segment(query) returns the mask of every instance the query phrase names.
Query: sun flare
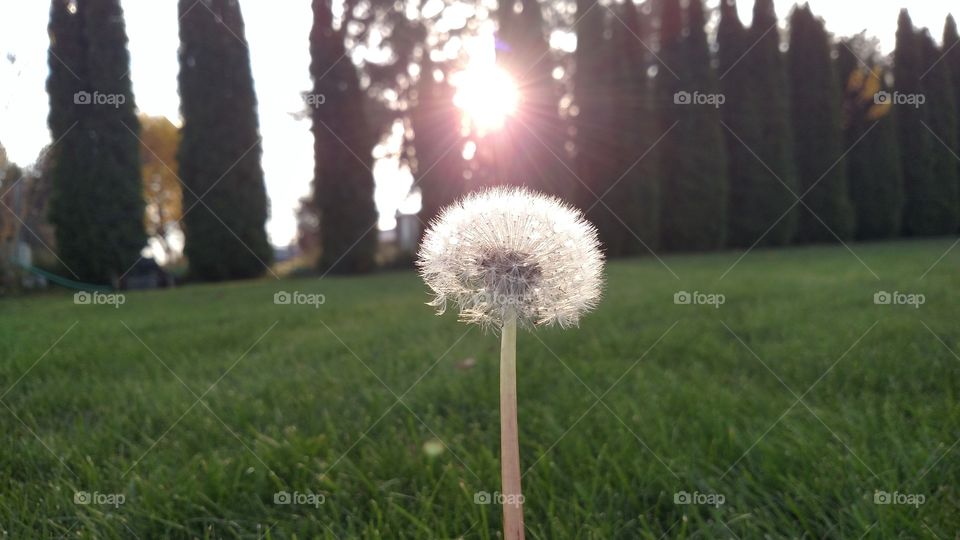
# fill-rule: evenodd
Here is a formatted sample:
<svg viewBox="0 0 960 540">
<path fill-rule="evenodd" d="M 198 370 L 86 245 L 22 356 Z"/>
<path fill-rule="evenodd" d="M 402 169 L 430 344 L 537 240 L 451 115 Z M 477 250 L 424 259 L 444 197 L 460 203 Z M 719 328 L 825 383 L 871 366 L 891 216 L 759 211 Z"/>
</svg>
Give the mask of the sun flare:
<svg viewBox="0 0 960 540">
<path fill-rule="evenodd" d="M 453 75 L 451 82 L 457 88 L 453 103 L 462 111 L 472 127 L 480 132 L 490 132 L 502 128 L 507 118 L 515 113 L 520 99 L 519 92 L 513 80 L 507 72 L 494 65 L 472 66 Z"/>
</svg>

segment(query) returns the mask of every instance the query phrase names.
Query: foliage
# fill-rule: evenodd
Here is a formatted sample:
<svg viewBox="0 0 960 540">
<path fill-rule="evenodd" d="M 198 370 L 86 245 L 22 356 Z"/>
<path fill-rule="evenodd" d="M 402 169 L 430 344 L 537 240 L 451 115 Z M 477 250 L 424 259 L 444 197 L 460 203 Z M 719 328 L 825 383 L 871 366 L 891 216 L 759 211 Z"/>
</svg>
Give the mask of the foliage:
<svg viewBox="0 0 960 540">
<path fill-rule="evenodd" d="M 774 94 L 783 93 L 782 66 L 779 61 L 770 62 L 771 51 L 767 50 L 774 43 L 764 38 L 760 44 L 752 41 L 753 34 L 745 28 L 739 18 L 735 1 L 723 0 L 720 6 L 721 16 L 717 34 L 720 89 L 726 100 L 721 110 L 724 122 L 726 147 L 728 155 L 730 187 L 727 230 L 727 245 L 738 247 L 784 244 L 788 241 L 792 226 L 788 210 L 793 200 L 794 179 L 790 170 L 767 170 L 767 164 L 757 152 L 776 150 L 766 138 L 769 127 L 786 125 L 788 114 L 783 108 L 774 109 L 774 105 L 785 105 L 785 96 Z M 779 51 L 775 51 L 773 58 L 779 60 Z M 763 69 L 762 77 L 756 73 Z M 775 165 L 783 160 L 774 160 Z"/>
<path fill-rule="evenodd" d="M 792 99 L 795 155 L 801 196 L 800 217 L 797 241 L 802 242 L 829 242 L 850 240 L 854 232 L 854 218 L 852 205 L 849 201 L 841 111 L 841 89 L 832 59 L 828 36 L 821 20 L 815 18 L 808 5 L 795 7 L 790 18 L 790 45 L 788 55 L 788 70 Z"/>
<path fill-rule="evenodd" d="M 118 284 L 120 278 L 138 258 L 146 239 L 142 219 L 144 206 L 139 165 L 138 124 L 129 74 L 129 61 L 123 14 L 119 0 L 54 0 L 51 4 L 48 92 L 50 99 L 49 126 L 54 142 L 50 220 L 55 225 L 59 258 L 75 278 L 88 282 Z"/>
<path fill-rule="evenodd" d="M 455 90 L 449 83 L 448 75 L 438 69 L 429 58 L 429 53 L 424 52 L 410 116 L 410 122 L 414 135 L 413 143 L 407 147 L 413 155 L 408 157 L 421 198 L 420 222 L 426 227 L 439 213 L 442 208 L 452 203 L 469 191 L 465 176 L 466 166 L 460 151 L 464 143 L 460 131 L 460 115 L 453 102 Z M 441 79 L 437 80 L 437 74 L 441 74 Z"/>
<path fill-rule="evenodd" d="M 846 81 L 843 104 L 845 144 L 849 150 L 846 159 L 849 182 L 849 197 L 854 206 L 856 239 L 865 240 L 897 237 L 901 228 L 903 204 L 903 176 L 892 105 L 889 101 L 877 102 L 881 92 L 889 93 L 892 89 L 885 81 L 887 73 L 878 63 L 875 46 L 866 46 L 863 38 L 859 36 L 842 42 L 837 47 L 837 68 L 841 79 Z"/>
<path fill-rule="evenodd" d="M 262 151 L 248 48 L 239 4 L 234 0 L 205 0 L 201 7 L 193 0 L 179 0 L 180 66 L 179 82 L 183 122 L 178 159 L 180 175 L 184 182 L 182 223 L 185 236 L 184 253 L 189 262 L 191 274 L 199 279 L 211 281 L 250 278 L 262 275 L 272 260 L 272 251 L 265 229 L 268 207 L 261 162 Z"/>
<path fill-rule="evenodd" d="M 157 117 L 140 115 L 141 132 L 140 136 L 141 142 L 140 156 L 146 203 L 145 222 L 147 234 L 160 242 L 166 253 L 166 260 L 171 261 L 176 255 L 168 240 L 168 235 L 177 227 L 182 216 L 182 186 L 178 174 L 177 154 L 180 143 L 180 134 L 178 128 L 165 117 Z"/>
<path fill-rule="evenodd" d="M 705 22 L 701 0 L 691 0 L 685 18 L 679 0 L 665 0 L 661 15 L 661 50 L 659 56 L 661 63 L 657 78 L 658 99 L 661 110 L 661 133 L 673 129 L 662 141 L 661 168 L 661 235 L 663 248 L 671 250 L 710 250 L 720 248 L 724 243 L 726 231 L 728 184 L 727 179 L 727 162 L 719 109 L 713 105 L 692 102 L 693 95 L 717 96 L 717 81 L 712 69 L 704 26 Z M 691 96 L 685 101 L 681 96 Z"/>
<path fill-rule="evenodd" d="M 933 138 L 928 157 L 929 172 L 927 190 L 921 189 L 914 192 L 913 204 L 922 206 L 922 222 L 913 222 L 913 231 L 933 235 L 955 234 L 960 226 L 960 170 L 957 158 L 960 141 L 958 130 L 957 107 L 953 86 L 950 62 L 944 61 L 943 51 L 938 47 L 925 29 L 919 37 L 921 49 L 922 66 L 931 66 L 921 79 L 921 90 L 927 101 L 920 109 L 924 118 L 924 128 Z"/>
<path fill-rule="evenodd" d="M 376 232 L 377 214 L 373 198 L 374 187 L 372 152 L 378 138 L 366 120 L 366 99 L 360 89 L 358 76 L 351 62 L 341 61 L 346 55 L 343 33 L 333 27 L 333 16 L 327 0 L 313 0 L 313 26 L 310 37 L 312 93 L 315 97 L 323 96 L 322 103 L 314 107 L 312 114 L 312 130 L 314 138 L 315 173 L 313 183 L 314 206 L 320 218 L 321 255 L 318 264 L 321 271 L 339 273 L 365 272 L 373 269 L 377 238 Z"/>
</svg>

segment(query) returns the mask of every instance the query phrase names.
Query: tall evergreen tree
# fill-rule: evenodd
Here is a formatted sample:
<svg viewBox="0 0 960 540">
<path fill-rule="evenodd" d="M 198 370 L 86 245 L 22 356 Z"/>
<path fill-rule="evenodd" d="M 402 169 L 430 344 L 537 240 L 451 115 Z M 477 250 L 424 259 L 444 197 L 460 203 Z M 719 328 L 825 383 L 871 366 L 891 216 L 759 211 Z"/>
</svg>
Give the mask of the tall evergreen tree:
<svg viewBox="0 0 960 540">
<path fill-rule="evenodd" d="M 952 15 L 948 15 L 945 25 L 943 40 L 943 48 L 945 56 L 944 60 L 948 65 L 950 71 L 955 105 L 958 114 L 960 114 L 960 33 L 958 33 L 957 23 Z M 960 148 L 955 146 L 954 149 L 956 154 L 960 155 Z M 958 141 L 960 141 L 960 131 L 958 131 Z M 958 121 L 958 130 L 960 130 L 960 121 Z M 960 170 L 960 164 L 958 164 L 958 170 Z"/>
<path fill-rule="evenodd" d="M 795 153 L 803 202 L 801 206 L 798 239 L 802 242 L 830 242 L 853 238 L 854 217 L 849 199 L 846 164 L 842 162 L 846 149 L 842 134 L 841 92 L 831 55 L 829 39 L 822 21 L 814 16 L 808 5 L 795 7 L 790 19 L 790 42 L 788 61 L 792 94 Z"/>
<path fill-rule="evenodd" d="M 717 87 L 704 28 L 705 22 L 701 0 L 691 0 L 687 14 L 688 36 L 684 36 L 683 12 L 679 0 L 664 0 L 661 17 L 661 67 L 658 74 L 659 100 L 663 109 L 661 130 L 666 131 L 675 125 L 674 130 L 663 140 L 661 200 L 661 234 L 663 247 L 672 250 L 704 250 L 717 249 L 723 245 L 726 232 L 727 162 L 719 111 L 715 105 L 694 103 L 694 95 L 717 96 Z"/>
<path fill-rule="evenodd" d="M 324 104 L 315 107 L 312 113 L 315 157 L 314 200 L 320 215 L 321 255 L 319 263 L 320 270 L 341 273 L 352 273 L 373 270 L 375 263 L 377 213 L 374 200 L 373 149 L 376 144 L 376 135 L 368 123 L 365 96 L 360 88 L 358 75 L 352 63 L 344 60 L 345 52 L 343 31 L 335 29 L 329 0 L 313 0 L 313 26 L 310 37 L 311 57 L 310 70 L 314 85 L 313 94 L 325 96 Z"/>
<path fill-rule="evenodd" d="M 891 238 L 900 233 L 903 201 L 903 174 L 891 102 L 877 103 L 878 92 L 891 90 L 885 84 L 882 69 L 877 65 L 874 49 L 870 48 L 865 58 L 858 58 L 856 51 L 863 49 L 861 37 L 844 41 L 837 48 L 837 66 L 841 81 L 846 81 L 843 104 L 845 142 L 849 152 L 846 159 L 849 181 L 849 191 L 856 219 L 855 231 L 857 239 L 866 240 Z"/>
<path fill-rule="evenodd" d="M 138 123 L 129 75 L 129 59 L 123 13 L 118 0 L 53 0 L 51 5 L 48 92 L 50 99 L 49 127 L 57 145 L 54 150 L 53 183 L 50 218 L 56 229 L 58 251 L 64 264 L 82 280 L 119 286 L 119 280 L 135 262 L 146 241 L 143 219 L 144 204 L 139 163 Z"/>
<path fill-rule="evenodd" d="M 499 183 L 527 186 L 572 201 L 578 183 L 571 173 L 565 145 L 568 141 L 567 128 L 559 113 L 560 86 L 552 75 L 556 63 L 544 32 L 544 23 L 539 0 L 505 0 L 500 3 L 497 14 L 498 23 L 497 50 L 498 61 L 512 77 L 521 95 L 517 110 L 499 132 L 489 137 L 495 146 Z"/>
<path fill-rule="evenodd" d="M 465 170 L 461 152 L 462 138 L 460 134 L 459 117 L 453 102 L 455 91 L 446 78 L 437 82 L 434 76 L 435 66 L 425 50 L 410 116 L 414 139 L 412 146 L 412 169 L 421 194 L 420 222 L 428 225 L 444 206 L 450 204 L 466 193 Z"/>
<path fill-rule="evenodd" d="M 936 69 L 924 74 L 930 64 L 926 64 L 925 40 L 915 29 L 908 12 L 905 8 L 900 12 L 894 61 L 895 89 L 901 96 L 912 97 L 922 96 L 927 100 L 923 106 L 898 105 L 894 107 L 897 123 L 904 175 L 905 199 L 903 217 L 903 232 L 908 235 L 917 236 L 945 234 L 953 219 L 941 191 L 942 184 L 934 174 L 934 157 L 938 151 L 935 146 L 940 146 L 928 128 L 930 115 L 938 113 L 930 97 L 923 93 L 931 87 L 930 80 L 943 79 L 943 71 Z"/>
<path fill-rule="evenodd" d="M 904 182 L 903 232 L 908 235 L 919 235 L 926 234 L 923 200 L 928 198 L 930 171 L 929 156 L 933 142 L 932 137 L 923 125 L 923 113 L 919 108 L 898 106 L 894 110 L 898 131 L 898 140 L 901 152 Z M 894 58 L 894 78 L 896 91 L 903 95 L 917 96 L 921 94 L 922 56 L 920 41 L 907 10 L 903 8 L 899 15 Z"/>
<path fill-rule="evenodd" d="M 605 16 L 606 10 L 593 5 L 596 0 L 577 0 L 577 48 L 575 54 L 575 69 L 573 80 L 576 137 L 575 170 L 583 185 L 577 186 L 576 202 L 586 213 L 586 217 L 597 227 L 598 233 L 609 257 L 619 254 L 620 237 L 624 230 L 609 205 L 612 200 L 607 192 L 612 186 L 620 172 L 616 168 L 616 161 L 619 155 L 616 143 L 621 134 L 615 132 L 611 124 L 617 114 L 622 114 L 626 111 L 614 111 L 612 81 L 613 66 L 609 63 L 613 58 L 610 41 L 604 37 L 606 27 Z"/>
<path fill-rule="evenodd" d="M 721 17 L 717 35 L 720 79 L 720 89 L 726 100 L 721 112 L 726 127 L 725 136 L 729 162 L 728 245 L 738 247 L 749 247 L 759 240 L 761 245 L 786 242 L 786 238 L 781 234 L 765 234 L 783 214 L 788 206 L 789 191 L 765 166 L 753 152 L 764 145 L 762 120 L 759 112 L 760 103 L 767 98 L 760 96 L 745 55 L 751 54 L 747 31 L 739 17 L 735 0 L 722 0 L 720 6 Z"/>
<path fill-rule="evenodd" d="M 618 19 L 613 25 L 611 44 L 606 50 L 611 57 L 610 61 L 612 78 L 610 88 L 614 92 L 609 102 L 612 111 L 611 128 L 615 136 L 612 147 L 616 149 L 613 164 L 613 184 L 604 200 L 618 218 L 619 234 L 614 242 L 607 246 L 611 253 L 626 255 L 642 254 L 659 248 L 659 193 L 660 189 L 659 158 L 660 121 L 654 102 L 653 87 L 648 76 L 652 56 L 644 44 L 652 43 L 650 16 L 642 13 L 631 1 L 613 7 Z"/>
<path fill-rule="evenodd" d="M 763 194 L 752 198 L 751 214 L 756 216 L 756 220 L 739 215 L 735 219 L 731 208 L 731 218 L 737 221 L 731 228 L 730 244 L 736 246 L 767 245 L 771 246 L 788 244 L 795 237 L 798 219 L 795 196 L 791 192 L 799 194 L 793 151 L 790 104 L 784 56 L 780 49 L 781 39 L 773 0 L 756 0 L 753 7 L 753 19 L 746 37 L 747 48 L 737 67 L 722 69 L 723 78 L 738 77 L 737 72 L 741 70 L 749 81 L 749 89 L 738 91 L 751 93 L 759 130 L 757 141 L 744 140 L 762 163 L 767 174 L 761 190 Z M 743 187 L 734 187 L 732 192 L 731 205 L 737 200 L 745 201 Z M 753 177 L 744 171 L 744 179 Z M 733 180 L 734 185 L 741 182 Z"/>
<path fill-rule="evenodd" d="M 185 246 L 184 251 L 193 275 L 202 280 L 220 280 L 250 278 L 262 275 L 272 260 L 272 250 L 265 231 L 268 209 L 261 160 L 262 152 L 253 83 L 242 15 L 237 0 L 199 0 L 205 4 L 198 7 L 195 0 L 179 0 L 180 40 L 179 58 L 180 64 L 179 83 L 183 124 L 178 159 L 180 174 L 186 187 L 183 194 Z"/>
<path fill-rule="evenodd" d="M 927 101 L 920 109 L 923 113 L 925 125 L 923 129 L 931 131 L 934 140 L 929 149 L 930 183 L 930 196 L 923 201 L 923 220 L 921 228 L 925 234 L 944 235 L 955 233 L 960 225 L 960 180 L 957 160 L 958 136 L 957 105 L 955 99 L 950 62 L 944 61 L 943 51 L 937 47 L 929 33 L 925 29 L 920 36 L 922 64 L 930 69 L 921 80 L 921 89 Z"/>
</svg>

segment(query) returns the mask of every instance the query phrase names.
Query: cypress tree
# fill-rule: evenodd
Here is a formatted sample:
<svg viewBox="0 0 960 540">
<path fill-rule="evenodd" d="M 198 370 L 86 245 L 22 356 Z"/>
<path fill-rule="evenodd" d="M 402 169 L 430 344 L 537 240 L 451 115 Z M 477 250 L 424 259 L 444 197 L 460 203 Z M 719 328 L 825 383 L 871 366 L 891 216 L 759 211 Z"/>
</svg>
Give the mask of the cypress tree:
<svg viewBox="0 0 960 540">
<path fill-rule="evenodd" d="M 121 278 L 137 260 L 146 240 L 143 219 L 144 204 L 139 163 L 138 123 L 129 75 L 129 59 L 123 13 L 118 0 L 54 0 L 51 5 L 48 91 L 50 98 L 49 128 L 57 144 L 54 155 L 50 220 L 55 225 L 58 250 L 64 265 L 81 280 L 119 286 Z"/>
<path fill-rule="evenodd" d="M 846 81 L 843 102 L 845 143 L 849 151 L 846 159 L 849 181 L 849 192 L 856 219 L 855 229 L 857 240 L 890 239 L 900 233 L 903 199 L 903 178 L 896 130 L 890 102 L 877 103 L 878 92 L 891 90 L 885 84 L 882 70 L 876 65 L 875 54 L 860 60 L 853 51 L 858 49 L 858 40 L 851 39 L 837 47 L 837 64 L 841 82 Z"/>
<path fill-rule="evenodd" d="M 503 128 L 489 137 L 495 146 L 499 183 L 528 186 L 537 190 L 572 201 L 579 186 L 577 181 L 570 172 L 565 145 L 568 141 L 567 128 L 559 113 L 560 88 L 552 75 L 555 64 L 544 30 L 544 23 L 539 0 L 501 1 L 497 14 L 499 27 L 497 45 L 497 60 L 513 78 L 522 97 L 515 113 L 507 119 Z"/>
<path fill-rule="evenodd" d="M 953 89 L 954 103 L 957 109 L 957 113 L 960 114 L 960 36 L 955 19 L 952 15 L 948 15 L 945 24 L 943 40 L 943 48 L 945 56 L 944 61 L 946 62 L 951 73 L 951 80 Z M 960 141 L 960 121 L 958 121 L 958 141 Z M 960 156 L 960 149 L 955 146 L 954 150 Z"/>
<path fill-rule="evenodd" d="M 313 26 L 310 37 L 311 62 L 310 67 L 314 96 L 324 96 L 323 102 L 312 110 L 315 163 L 315 174 L 313 183 L 314 203 L 320 214 L 321 253 L 319 268 L 324 271 L 343 273 L 366 272 L 375 267 L 377 210 L 375 206 L 372 150 L 376 144 L 376 135 L 368 122 L 365 94 L 361 91 L 356 70 L 351 61 L 343 58 L 346 54 L 342 31 L 333 28 L 333 17 L 328 0 L 313 0 Z"/>
<path fill-rule="evenodd" d="M 922 96 L 927 102 L 921 106 L 903 104 L 894 106 L 903 168 L 905 200 L 903 214 L 903 233 L 912 236 L 945 234 L 953 219 L 941 192 L 942 183 L 934 175 L 935 156 L 938 151 L 935 146 L 940 146 L 926 126 L 932 127 L 929 116 L 937 113 L 931 98 L 924 93 L 930 86 L 930 79 L 943 79 L 943 70 L 934 69 L 925 75 L 925 57 L 929 56 L 924 38 L 915 30 L 908 12 L 905 8 L 900 12 L 894 57 L 895 88 L 900 96 L 916 98 Z"/>
<path fill-rule="evenodd" d="M 852 206 L 849 200 L 846 164 L 841 162 L 846 150 L 843 140 L 840 100 L 841 91 L 832 60 L 828 36 L 821 20 L 816 19 L 808 5 L 795 7 L 790 19 L 790 45 L 788 55 L 789 74 L 793 96 L 794 145 L 803 203 L 801 207 L 798 240 L 802 242 L 830 242 L 853 238 L 854 219 Z"/>
<path fill-rule="evenodd" d="M 920 109 L 925 119 L 925 130 L 932 132 L 934 140 L 929 149 L 930 183 L 930 196 L 923 201 L 923 221 L 920 227 L 924 234 L 945 235 L 954 233 L 960 225 L 960 180 L 956 155 L 958 144 L 957 111 L 949 62 L 944 61 L 943 52 L 935 44 L 929 33 L 925 29 L 920 37 L 922 66 L 931 66 L 921 81 L 921 89 L 927 101 Z"/>
<path fill-rule="evenodd" d="M 466 193 L 466 184 L 463 176 L 465 171 L 460 148 L 462 141 L 459 131 L 459 117 L 453 102 L 455 91 L 446 79 L 437 82 L 434 77 L 435 66 L 429 57 L 429 52 L 424 52 L 410 117 L 414 138 L 412 146 L 413 154 L 411 167 L 421 194 L 420 222 L 428 225 L 444 206 L 450 204 Z"/>
<path fill-rule="evenodd" d="M 723 246 L 726 231 L 727 163 L 719 110 L 715 105 L 694 103 L 694 95 L 716 96 L 717 88 L 704 28 L 705 23 L 701 0 L 691 0 L 688 12 L 688 37 L 684 37 L 683 13 L 678 0 L 666 0 L 662 5 L 661 28 L 661 54 L 662 66 L 658 74 L 659 99 L 663 108 L 662 131 L 667 131 L 676 123 L 675 129 L 663 140 L 661 202 L 661 234 L 663 247 L 672 250 L 711 250 Z"/>
<path fill-rule="evenodd" d="M 611 252 L 624 255 L 642 254 L 659 248 L 659 155 L 660 123 L 654 103 L 653 89 L 648 73 L 651 63 L 651 55 L 643 43 L 652 43 L 649 16 L 642 14 L 632 1 L 614 7 L 619 21 L 613 24 L 611 46 L 606 51 L 612 56 L 610 72 L 614 77 L 610 84 L 613 94 L 609 102 L 612 111 L 611 128 L 615 135 L 612 146 L 616 149 L 613 164 L 612 187 L 604 200 L 618 218 L 619 233 L 614 244 L 608 246 Z"/>
<path fill-rule="evenodd" d="M 261 146 L 255 96 L 242 15 L 237 0 L 201 0 L 205 6 L 197 8 L 194 0 L 179 0 L 180 25 L 179 82 L 183 122 L 181 143 L 178 154 L 180 175 L 186 187 L 183 194 L 185 246 L 184 250 L 193 276 L 205 280 L 243 279 L 261 275 L 272 261 L 272 252 L 264 226 L 269 213 L 261 163 Z"/>
<path fill-rule="evenodd" d="M 615 132 L 611 123 L 614 119 L 614 113 L 623 115 L 626 111 L 613 111 L 619 104 L 613 105 L 612 67 L 609 63 L 612 59 L 610 40 L 605 39 L 604 9 L 592 5 L 595 0 L 578 0 L 577 48 L 575 54 L 575 69 L 573 80 L 576 138 L 575 171 L 584 185 L 578 186 L 576 202 L 586 212 L 586 216 L 597 228 L 599 237 L 604 246 L 608 256 L 619 255 L 623 227 L 617 220 L 618 216 L 612 213 L 609 206 L 612 198 L 607 192 L 620 173 L 615 167 L 618 156 L 616 142 L 620 134 Z"/>
<path fill-rule="evenodd" d="M 762 163 L 767 173 L 761 195 L 754 198 L 754 206 L 750 212 L 756 214 L 756 220 L 737 215 L 736 235 L 731 238 L 731 245 L 784 245 L 793 240 L 796 233 L 798 218 L 795 193 L 799 195 L 794 158 L 790 117 L 791 112 L 784 57 L 780 49 L 781 41 L 773 0 L 756 0 L 753 7 L 753 19 L 746 37 L 747 49 L 738 66 L 724 71 L 724 79 L 737 76 L 737 70 L 743 70 L 750 81 L 748 85 L 759 126 L 758 139 L 754 142 L 744 139 Z M 742 200 L 744 189 L 738 188 L 733 193 L 737 200 Z M 745 179 L 752 177 L 744 172 Z"/>
<path fill-rule="evenodd" d="M 722 0 L 720 6 L 721 16 L 717 34 L 720 80 L 720 90 L 727 100 L 721 110 L 723 120 L 726 125 L 725 138 L 729 164 L 730 193 L 728 203 L 728 223 L 727 244 L 736 247 L 749 247 L 759 240 L 761 245 L 787 241 L 781 234 L 764 234 L 783 214 L 789 193 L 779 180 L 771 174 L 753 152 L 764 144 L 762 124 L 758 108 L 762 100 L 753 82 L 749 64 L 743 56 L 750 54 L 747 31 L 740 20 L 735 0 Z M 778 201 L 782 204 L 770 204 Z"/>
<path fill-rule="evenodd" d="M 909 236 L 927 234 L 924 222 L 924 205 L 922 201 L 928 198 L 930 170 L 928 158 L 934 141 L 923 124 L 923 112 L 916 107 L 897 106 L 894 110 L 898 131 L 898 141 L 901 152 L 905 197 L 902 222 L 903 232 Z M 894 58 L 894 78 L 896 91 L 902 95 L 920 96 L 921 92 L 920 81 L 923 70 L 921 66 L 922 56 L 919 39 L 907 10 L 903 8 L 899 15 Z"/>
</svg>

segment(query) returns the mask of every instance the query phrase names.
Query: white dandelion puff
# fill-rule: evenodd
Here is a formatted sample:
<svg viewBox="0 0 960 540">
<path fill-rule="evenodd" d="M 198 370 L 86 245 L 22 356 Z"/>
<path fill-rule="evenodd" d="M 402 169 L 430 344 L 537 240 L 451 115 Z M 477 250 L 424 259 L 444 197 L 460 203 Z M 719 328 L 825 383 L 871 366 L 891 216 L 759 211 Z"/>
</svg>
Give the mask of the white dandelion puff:
<svg viewBox="0 0 960 540">
<path fill-rule="evenodd" d="M 444 209 L 426 233 L 418 255 L 417 263 L 424 281 L 436 295 L 431 303 L 442 313 L 450 301 L 459 307 L 461 320 L 499 329 L 509 319 L 514 317 L 521 326 L 558 325 L 562 327 L 576 326 L 581 316 L 595 307 L 601 295 L 603 262 L 595 229 L 579 211 L 557 199 L 520 188 L 494 188 L 471 194 Z"/>
<path fill-rule="evenodd" d="M 516 372 L 516 335 L 518 326 L 548 325 L 575 326 L 583 314 L 596 306 L 601 293 L 603 261 L 595 228 L 576 210 L 557 199 L 519 188 L 496 188 L 470 195 L 443 210 L 425 235 L 417 261 L 423 279 L 436 295 L 432 304 L 442 313 L 450 301 L 459 307 L 461 320 L 500 330 L 501 493 L 520 503 L 502 505 L 504 540 L 524 540 L 524 528 L 517 412 Z"/>
</svg>

